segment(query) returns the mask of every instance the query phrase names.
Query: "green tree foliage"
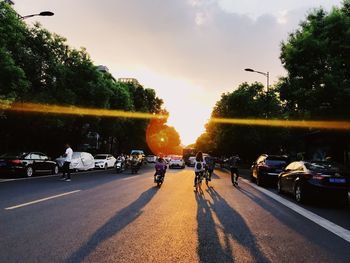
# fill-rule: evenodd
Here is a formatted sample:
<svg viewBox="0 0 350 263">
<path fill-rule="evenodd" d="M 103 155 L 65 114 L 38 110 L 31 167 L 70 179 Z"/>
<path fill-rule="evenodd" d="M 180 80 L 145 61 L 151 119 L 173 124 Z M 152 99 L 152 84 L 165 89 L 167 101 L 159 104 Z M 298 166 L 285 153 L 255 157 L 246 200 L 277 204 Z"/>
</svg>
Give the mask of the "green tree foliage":
<svg viewBox="0 0 350 263">
<path fill-rule="evenodd" d="M 197 139 L 196 145 L 196 149 L 221 155 L 229 155 L 234 153 L 238 153 L 244 158 L 252 159 L 263 152 L 268 151 L 278 152 L 281 145 L 284 131 L 279 130 L 275 128 L 253 126 L 228 125 L 211 122 L 206 125 L 206 132 Z M 233 92 L 223 94 L 220 100 L 216 104 L 212 113 L 212 117 L 217 118 L 244 118 L 251 119 L 280 117 L 282 109 L 276 94 L 273 89 L 269 93 L 263 92 L 264 86 L 260 83 L 255 83 L 251 84 L 243 83 Z"/>
<path fill-rule="evenodd" d="M 70 47 L 66 44 L 66 39 L 50 32 L 37 24 L 31 27 L 27 26 L 10 6 L 2 1 L 0 7 L 0 99 L 10 102 L 31 102 L 49 104 L 69 105 L 96 108 L 114 109 L 155 113 L 160 111 L 163 101 L 157 97 L 155 91 L 151 89 L 146 89 L 137 84 L 129 84 L 117 82 L 110 74 L 98 71 L 85 49 L 77 50 Z M 9 150 L 34 148 L 54 154 L 59 153 L 65 142 L 69 141 L 75 146 L 85 143 L 87 134 L 91 131 L 98 132 L 101 137 L 100 141 L 105 145 L 105 150 L 122 151 L 128 151 L 134 147 L 147 149 L 145 133 L 149 121 L 137 120 L 75 116 L 66 117 L 41 114 L 34 114 L 2 112 L 0 116 L 0 145 L 1 151 Z M 115 143 L 115 148 L 111 148 L 111 141 Z"/>
<path fill-rule="evenodd" d="M 328 13 L 321 8 L 315 10 L 307 15 L 306 20 L 300 24 L 300 28 L 290 35 L 287 41 L 283 43 L 280 58 L 284 67 L 288 72 L 288 76 L 281 79 L 278 85 L 281 99 L 286 103 L 286 115 L 293 117 L 297 117 L 319 119 L 348 119 L 350 115 L 350 108 L 348 104 L 350 96 L 350 1 L 346 0 L 340 8 L 335 7 Z"/>
<path fill-rule="evenodd" d="M 270 118 L 293 119 L 327 119 L 331 120 L 342 119 L 348 120 L 350 115 L 350 108 L 347 104 L 350 100 L 350 0 L 345 0 L 340 7 L 335 7 L 328 13 L 321 8 L 311 11 L 296 31 L 290 34 L 288 40 L 282 43 L 280 59 L 288 74 L 280 79 L 272 92 L 264 93 L 262 85 L 257 83 L 250 85 L 243 83 L 238 89 L 231 93 L 223 94 L 220 101 L 218 101 L 212 113 L 212 117 L 227 118 Z M 196 144 L 197 149 L 212 150 L 221 155 L 225 155 L 237 152 L 248 158 L 253 158 L 264 152 L 270 153 L 279 151 L 282 144 L 288 144 L 304 134 L 305 130 L 286 129 L 251 126 L 228 125 L 209 123 L 206 128 L 206 133 L 199 137 Z"/>
</svg>

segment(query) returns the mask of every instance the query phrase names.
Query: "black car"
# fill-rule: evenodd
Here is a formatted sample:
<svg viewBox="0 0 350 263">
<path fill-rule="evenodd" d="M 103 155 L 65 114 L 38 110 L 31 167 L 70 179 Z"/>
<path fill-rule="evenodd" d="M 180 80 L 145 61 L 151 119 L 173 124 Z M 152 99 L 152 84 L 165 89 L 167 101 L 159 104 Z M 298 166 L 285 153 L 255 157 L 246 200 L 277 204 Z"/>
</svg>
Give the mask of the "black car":
<svg viewBox="0 0 350 263">
<path fill-rule="evenodd" d="M 37 152 L 21 152 L 17 153 L 9 153 L 0 155 L 0 174 L 13 174 L 24 175 L 28 177 L 40 173 L 57 174 L 59 170 L 58 165 L 55 161 L 51 161 L 49 157 L 43 153 Z"/>
<path fill-rule="evenodd" d="M 288 163 L 288 158 L 285 156 L 275 155 L 271 155 L 263 154 L 254 162 L 251 168 L 251 181 L 256 181 L 257 185 L 261 186 L 268 182 L 271 183 L 276 184 L 278 176 L 282 171 L 284 167 L 286 167 Z"/>
<path fill-rule="evenodd" d="M 314 162 L 299 161 L 290 163 L 278 177 L 277 189 L 279 193 L 286 192 L 293 194 L 297 202 L 303 202 L 312 199 L 320 199 L 325 198 L 330 201 L 337 200 L 342 200 L 342 202 L 348 202 L 349 180 L 349 171 L 344 167 L 338 164 L 325 162 Z"/>
</svg>

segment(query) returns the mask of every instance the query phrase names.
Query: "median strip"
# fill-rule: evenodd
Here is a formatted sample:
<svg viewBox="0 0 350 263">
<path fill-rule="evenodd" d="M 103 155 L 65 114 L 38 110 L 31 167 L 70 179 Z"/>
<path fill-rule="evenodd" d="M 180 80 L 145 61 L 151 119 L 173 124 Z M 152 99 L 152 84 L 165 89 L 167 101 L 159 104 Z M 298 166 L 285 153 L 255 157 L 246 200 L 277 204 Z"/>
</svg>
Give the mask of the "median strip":
<svg viewBox="0 0 350 263">
<path fill-rule="evenodd" d="M 266 195 L 278 202 L 289 208 L 295 212 L 301 215 L 329 231 L 341 238 L 350 243 L 350 231 L 340 226 L 335 224 L 328 220 L 299 206 L 299 205 L 293 203 L 265 189 L 250 183 L 248 180 L 242 178 L 241 180 L 250 185 L 259 191 L 264 193 Z"/>
<path fill-rule="evenodd" d="M 18 205 L 5 208 L 5 210 L 11 210 L 23 207 L 34 204 L 49 200 L 60 197 L 76 193 L 82 191 L 80 190 L 76 190 L 74 191 L 68 192 L 57 195 L 44 198 L 33 201 L 26 203 Z"/>
</svg>

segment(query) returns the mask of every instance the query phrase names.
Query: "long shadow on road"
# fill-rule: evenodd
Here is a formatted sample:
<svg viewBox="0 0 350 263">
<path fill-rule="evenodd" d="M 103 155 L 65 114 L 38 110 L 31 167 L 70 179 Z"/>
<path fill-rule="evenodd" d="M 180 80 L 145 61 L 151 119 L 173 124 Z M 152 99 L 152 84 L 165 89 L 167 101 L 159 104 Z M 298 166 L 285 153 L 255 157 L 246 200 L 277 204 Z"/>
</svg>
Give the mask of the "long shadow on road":
<svg viewBox="0 0 350 263">
<path fill-rule="evenodd" d="M 88 241 L 83 245 L 66 260 L 66 262 L 83 262 L 85 258 L 89 256 L 98 246 L 100 244 L 120 231 L 139 217 L 143 213 L 142 210 L 152 199 L 156 194 L 159 188 L 153 187 L 140 194 L 139 198 L 128 206 L 121 210 L 112 217 L 92 235 Z"/>
<path fill-rule="evenodd" d="M 201 262 L 235 262 L 235 251 L 233 251 L 230 239 L 242 246 L 248 251 L 254 262 L 270 262 L 260 250 L 254 236 L 240 214 L 236 211 L 224 200 L 220 194 L 211 187 L 207 190 L 213 201 L 206 200 L 203 195 L 197 195 L 196 199 L 198 203 L 198 210 L 197 214 L 198 226 L 198 235 L 199 241 L 198 254 Z M 224 244 L 220 244 L 217 229 L 221 227 L 224 234 L 223 240 Z M 217 225 L 214 221 L 214 213 L 221 226 Z"/>
</svg>

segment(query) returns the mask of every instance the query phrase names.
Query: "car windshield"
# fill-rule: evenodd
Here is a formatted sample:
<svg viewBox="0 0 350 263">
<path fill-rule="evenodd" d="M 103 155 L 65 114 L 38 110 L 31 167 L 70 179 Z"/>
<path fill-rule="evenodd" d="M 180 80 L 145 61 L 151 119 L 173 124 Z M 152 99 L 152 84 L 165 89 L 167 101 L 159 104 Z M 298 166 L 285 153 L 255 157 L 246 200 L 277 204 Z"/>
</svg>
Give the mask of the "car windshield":
<svg viewBox="0 0 350 263">
<path fill-rule="evenodd" d="M 267 159 L 265 162 L 267 165 L 276 166 L 286 165 L 286 161 L 284 160 L 271 160 Z"/>
<path fill-rule="evenodd" d="M 98 155 L 94 156 L 94 159 L 105 159 L 108 157 L 105 155 Z"/>
<path fill-rule="evenodd" d="M 330 173 L 339 172 L 343 172 L 347 170 L 346 168 L 340 165 L 333 163 L 316 162 L 312 162 L 310 163 L 305 163 L 306 168 L 312 171 L 314 171 L 319 173 L 332 172 Z"/>
</svg>

